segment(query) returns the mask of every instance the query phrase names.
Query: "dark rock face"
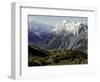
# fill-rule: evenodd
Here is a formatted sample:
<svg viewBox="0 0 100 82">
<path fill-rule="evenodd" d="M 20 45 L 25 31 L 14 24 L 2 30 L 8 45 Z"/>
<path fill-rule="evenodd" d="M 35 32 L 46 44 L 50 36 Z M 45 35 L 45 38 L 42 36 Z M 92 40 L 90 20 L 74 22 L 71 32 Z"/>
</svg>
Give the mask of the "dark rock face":
<svg viewBox="0 0 100 82">
<path fill-rule="evenodd" d="M 28 46 L 28 50 L 29 54 L 30 54 L 34 56 L 39 56 L 43 57 L 48 56 L 49 52 L 41 49 L 39 48 L 33 48 L 30 46 Z"/>
</svg>

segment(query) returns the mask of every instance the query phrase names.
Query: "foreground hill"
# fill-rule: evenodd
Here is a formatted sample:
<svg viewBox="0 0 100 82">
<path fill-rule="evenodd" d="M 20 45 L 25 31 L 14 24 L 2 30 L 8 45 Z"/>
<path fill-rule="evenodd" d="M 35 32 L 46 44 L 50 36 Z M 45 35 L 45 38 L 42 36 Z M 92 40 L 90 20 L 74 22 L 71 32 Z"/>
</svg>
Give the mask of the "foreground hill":
<svg viewBox="0 0 100 82">
<path fill-rule="evenodd" d="M 79 51 L 71 50 L 61 49 L 47 50 L 42 49 L 37 47 L 32 46 L 28 46 L 28 51 L 29 53 L 28 56 L 29 54 L 28 59 L 28 66 L 38 66 L 53 65 L 67 65 L 82 64 L 87 64 L 88 63 L 87 59 L 88 57 L 87 58 L 88 55 Z"/>
</svg>

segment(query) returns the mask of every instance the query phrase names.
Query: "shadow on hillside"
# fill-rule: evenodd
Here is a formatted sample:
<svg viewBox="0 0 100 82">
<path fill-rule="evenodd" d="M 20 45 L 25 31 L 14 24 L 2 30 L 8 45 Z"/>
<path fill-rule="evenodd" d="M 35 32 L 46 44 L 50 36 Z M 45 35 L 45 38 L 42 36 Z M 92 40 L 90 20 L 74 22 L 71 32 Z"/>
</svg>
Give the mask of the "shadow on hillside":
<svg viewBox="0 0 100 82">
<path fill-rule="evenodd" d="M 51 50 L 46 50 L 39 48 L 31 46 L 28 46 L 28 65 L 29 67 L 34 66 L 41 66 L 56 65 L 68 65 L 83 64 L 88 64 L 88 56 L 87 58 L 88 55 L 79 51 L 72 50 L 60 49 L 61 50 L 57 49 Z"/>
</svg>

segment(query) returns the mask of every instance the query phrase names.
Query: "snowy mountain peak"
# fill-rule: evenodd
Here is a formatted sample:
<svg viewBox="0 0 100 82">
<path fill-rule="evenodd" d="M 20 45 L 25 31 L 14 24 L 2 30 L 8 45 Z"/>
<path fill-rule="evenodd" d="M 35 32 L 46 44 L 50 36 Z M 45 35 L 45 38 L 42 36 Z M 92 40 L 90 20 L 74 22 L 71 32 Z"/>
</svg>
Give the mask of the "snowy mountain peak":
<svg viewBox="0 0 100 82">
<path fill-rule="evenodd" d="M 77 34 L 78 36 L 78 31 L 80 27 L 80 24 L 83 24 L 79 21 L 78 23 L 77 21 L 71 22 L 67 20 L 63 20 L 65 21 L 62 21 L 62 23 L 56 27 L 57 34 L 62 33 L 60 32 L 64 32 L 73 33 L 74 35 Z"/>
</svg>

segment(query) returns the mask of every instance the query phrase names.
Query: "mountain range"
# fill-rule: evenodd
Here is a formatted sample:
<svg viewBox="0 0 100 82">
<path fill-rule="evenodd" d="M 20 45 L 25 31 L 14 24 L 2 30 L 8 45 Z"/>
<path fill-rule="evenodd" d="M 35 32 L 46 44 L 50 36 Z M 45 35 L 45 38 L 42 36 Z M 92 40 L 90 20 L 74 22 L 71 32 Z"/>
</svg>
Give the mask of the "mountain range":
<svg viewBox="0 0 100 82">
<path fill-rule="evenodd" d="M 41 22 L 31 21 L 33 22 L 29 23 L 28 34 L 28 41 L 29 45 L 32 45 L 37 46 L 41 48 L 53 50 L 51 49 L 63 49 L 74 50 L 81 51 L 85 53 L 87 53 L 88 45 L 87 47 L 88 43 L 88 25 L 83 23 L 79 21 L 69 22 L 71 21 L 65 20 L 63 21 L 59 24 L 57 26 L 53 26 L 48 24 L 40 23 Z"/>
</svg>

